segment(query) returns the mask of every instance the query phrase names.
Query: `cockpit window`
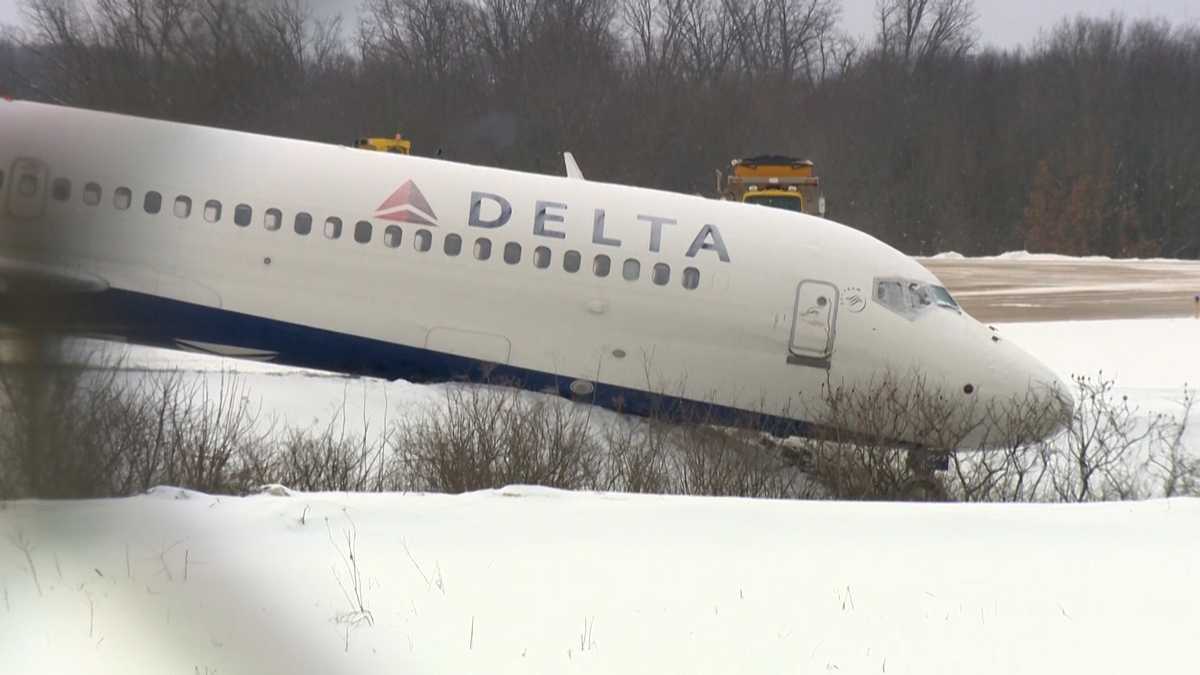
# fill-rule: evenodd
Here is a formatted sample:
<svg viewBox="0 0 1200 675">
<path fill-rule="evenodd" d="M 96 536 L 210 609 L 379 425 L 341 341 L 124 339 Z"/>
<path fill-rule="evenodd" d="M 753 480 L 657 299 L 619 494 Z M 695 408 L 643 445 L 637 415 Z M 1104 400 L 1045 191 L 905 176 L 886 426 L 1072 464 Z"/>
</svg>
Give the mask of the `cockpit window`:
<svg viewBox="0 0 1200 675">
<path fill-rule="evenodd" d="M 910 320 L 914 319 L 927 310 L 937 307 L 942 307 L 956 311 L 960 311 L 958 304 L 944 287 L 913 280 L 900 278 L 884 278 L 876 280 L 874 300 L 890 310 Z"/>
<path fill-rule="evenodd" d="M 948 290 L 943 287 L 937 286 L 929 286 L 934 299 L 935 303 L 941 306 L 956 310 L 960 309 L 959 305 L 951 295 Z"/>
</svg>

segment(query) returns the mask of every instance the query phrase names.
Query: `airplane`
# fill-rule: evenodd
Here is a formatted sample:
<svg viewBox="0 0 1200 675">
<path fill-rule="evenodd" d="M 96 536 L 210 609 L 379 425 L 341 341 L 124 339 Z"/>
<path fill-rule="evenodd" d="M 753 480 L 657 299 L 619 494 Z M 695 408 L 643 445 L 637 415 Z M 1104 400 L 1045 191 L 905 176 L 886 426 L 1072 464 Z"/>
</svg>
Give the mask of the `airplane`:
<svg viewBox="0 0 1200 675">
<path fill-rule="evenodd" d="M 811 435 L 823 429 L 822 392 L 833 386 L 869 387 L 887 373 L 914 373 L 945 397 L 980 410 L 1041 391 L 1069 412 L 1072 404 L 1053 371 L 964 312 L 935 276 L 911 258 L 861 231 L 815 216 L 696 196 L 586 180 L 569 154 L 564 178 L 16 100 L 0 101 L 0 306 L 0 320 L 17 323 L 54 305 L 57 328 L 124 341 L 392 380 L 496 382 L 570 398 L 635 415 L 703 408 L 709 420 L 734 420 L 749 413 L 782 434 Z M 982 418 L 964 444 L 997 437 Z M 1056 433 L 1057 421 L 1037 430 L 1042 436 Z"/>
</svg>

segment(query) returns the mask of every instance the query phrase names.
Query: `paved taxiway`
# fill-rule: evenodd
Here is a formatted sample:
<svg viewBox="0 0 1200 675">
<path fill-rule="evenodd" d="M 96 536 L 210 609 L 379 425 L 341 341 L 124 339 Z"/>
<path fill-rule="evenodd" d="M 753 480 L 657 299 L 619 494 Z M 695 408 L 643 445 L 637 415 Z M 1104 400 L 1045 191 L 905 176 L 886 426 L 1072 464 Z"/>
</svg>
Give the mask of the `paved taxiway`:
<svg viewBox="0 0 1200 675">
<path fill-rule="evenodd" d="M 1009 322 L 1189 317 L 1196 312 L 1195 296 L 1200 295 L 1200 261 L 1012 258 L 957 259 L 951 258 L 918 258 L 920 262 L 938 276 L 967 312 L 983 322 Z"/>
</svg>

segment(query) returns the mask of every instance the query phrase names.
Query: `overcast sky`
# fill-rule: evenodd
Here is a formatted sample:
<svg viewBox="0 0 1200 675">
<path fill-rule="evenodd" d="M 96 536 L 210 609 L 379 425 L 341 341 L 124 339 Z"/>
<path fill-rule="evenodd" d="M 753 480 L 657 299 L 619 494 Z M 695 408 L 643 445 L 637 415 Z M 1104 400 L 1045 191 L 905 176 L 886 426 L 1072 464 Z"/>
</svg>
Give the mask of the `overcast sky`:
<svg viewBox="0 0 1200 675">
<path fill-rule="evenodd" d="M 1037 37 L 1039 31 L 1056 23 L 1064 17 L 1086 14 L 1092 16 L 1106 16 L 1117 11 L 1128 17 L 1163 17 L 1177 23 L 1200 24 L 1200 0 L 974 0 L 979 16 L 978 28 L 984 43 L 1005 47 L 1027 44 Z M 865 35 L 872 31 L 875 0 L 843 0 L 844 26 L 854 34 Z M 19 21 L 19 0 L 0 0 L 0 23 L 15 23 Z M 349 12 L 361 4 L 361 0 L 313 0 L 314 6 L 327 7 L 331 10 L 340 7 Z"/>
</svg>

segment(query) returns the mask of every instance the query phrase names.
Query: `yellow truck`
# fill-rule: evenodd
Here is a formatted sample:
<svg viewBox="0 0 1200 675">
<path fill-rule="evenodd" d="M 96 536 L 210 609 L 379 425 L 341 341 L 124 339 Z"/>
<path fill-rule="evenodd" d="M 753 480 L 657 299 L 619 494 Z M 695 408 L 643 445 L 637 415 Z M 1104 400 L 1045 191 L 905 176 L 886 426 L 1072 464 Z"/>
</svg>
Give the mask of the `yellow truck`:
<svg viewBox="0 0 1200 675">
<path fill-rule="evenodd" d="M 825 215 L 825 201 L 820 191 L 820 180 L 815 174 L 815 164 L 811 161 L 776 155 L 763 155 L 732 160 L 730 175 L 717 174 L 717 188 L 722 198 L 821 216 Z"/>
<path fill-rule="evenodd" d="M 411 154 L 412 145 L 410 140 L 404 138 L 401 134 L 397 133 L 394 138 L 378 137 L 365 137 L 356 139 L 354 143 L 354 147 L 361 149 L 407 155 Z"/>
</svg>

